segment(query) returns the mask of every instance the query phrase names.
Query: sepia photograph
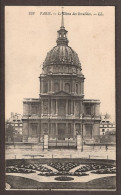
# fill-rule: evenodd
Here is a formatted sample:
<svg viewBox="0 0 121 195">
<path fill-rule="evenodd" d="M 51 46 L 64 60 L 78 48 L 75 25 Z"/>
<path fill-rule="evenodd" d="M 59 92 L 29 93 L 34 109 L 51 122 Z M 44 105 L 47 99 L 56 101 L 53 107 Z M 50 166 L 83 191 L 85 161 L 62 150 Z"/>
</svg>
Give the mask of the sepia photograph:
<svg viewBox="0 0 121 195">
<path fill-rule="evenodd" d="M 115 6 L 5 6 L 5 158 L 6 168 L 5 182 L 6 190 L 56 190 L 60 191 L 64 190 L 75 191 L 116 191 L 116 127 L 115 82 Z"/>
</svg>

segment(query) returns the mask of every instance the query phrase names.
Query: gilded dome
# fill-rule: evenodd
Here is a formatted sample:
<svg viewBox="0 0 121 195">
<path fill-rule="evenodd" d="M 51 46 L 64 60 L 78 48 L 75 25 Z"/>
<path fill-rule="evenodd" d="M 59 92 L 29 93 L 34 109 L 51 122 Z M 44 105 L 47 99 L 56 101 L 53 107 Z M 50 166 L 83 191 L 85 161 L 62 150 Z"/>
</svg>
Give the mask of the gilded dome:
<svg viewBox="0 0 121 195">
<path fill-rule="evenodd" d="M 54 47 L 53 48 L 52 50 L 48 52 L 43 65 L 45 66 L 48 65 L 53 65 L 51 64 L 56 65 L 66 64 L 70 65 L 81 66 L 78 56 L 78 55 L 72 48 L 65 44 L 60 45 L 60 44 Z"/>
</svg>

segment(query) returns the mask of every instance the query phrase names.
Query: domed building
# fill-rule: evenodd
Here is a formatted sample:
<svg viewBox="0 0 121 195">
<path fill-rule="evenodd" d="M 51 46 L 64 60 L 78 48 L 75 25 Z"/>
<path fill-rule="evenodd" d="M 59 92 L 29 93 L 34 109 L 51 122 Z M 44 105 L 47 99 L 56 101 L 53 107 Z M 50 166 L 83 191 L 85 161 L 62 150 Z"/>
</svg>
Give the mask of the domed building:
<svg viewBox="0 0 121 195">
<path fill-rule="evenodd" d="M 43 63 L 42 74 L 40 74 L 40 93 L 38 99 L 24 99 L 23 104 L 23 142 L 40 143 L 44 149 L 47 148 L 61 148 L 59 147 L 72 148 L 83 149 L 83 143 L 94 143 L 99 142 L 100 131 L 99 127 L 100 123 L 100 101 L 92 99 L 84 99 L 84 77 L 78 55 L 68 44 L 69 42 L 67 38 L 67 32 L 65 29 L 63 19 L 63 13 L 61 26 L 59 31 L 58 29 L 57 45 L 48 52 L 44 62 Z"/>
</svg>

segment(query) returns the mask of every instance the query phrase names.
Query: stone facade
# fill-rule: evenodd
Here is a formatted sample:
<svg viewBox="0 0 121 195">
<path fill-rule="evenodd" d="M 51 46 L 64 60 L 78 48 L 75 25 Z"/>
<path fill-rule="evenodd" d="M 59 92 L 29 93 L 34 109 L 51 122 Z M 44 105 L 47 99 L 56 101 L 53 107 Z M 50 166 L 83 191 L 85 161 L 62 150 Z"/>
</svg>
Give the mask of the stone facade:
<svg viewBox="0 0 121 195">
<path fill-rule="evenodd" d="M 23 113 L 23 142 L 44 142 L 44 149 L 53 146 L 68 146 L 68 144 L 79 149 L 81 149 L 83 142 L 93 143 L 95 142 L 99 142 L 99 138 L 100 132 L 99 128 L 100 120 L 100 101 L 91 99 L 91 100 L 84 99 L 84 76 L 82 73 L 81 63 L 80 62 L 77 54 L 72 48 L 68 46 L 68 40 L 66 36 L 67 32 L 62 24 L 58 32 L 57 45 L 51 51 L 47 53 L 47 56 L 43 64 L 42 74 L 40 74 L 40 93 L 38 99 L 25 99 L 23 103 L 24 108 Z"/>
<path fill-rule="evenodd" d="M 12 142 L 10 141 L 15 142 L 22 142 L 22 134 L 23 128 L 22 115 L 17 113 L 11 112 L 11 114 L 10 118 L 6 121 L 5 125 L 6 133 L 5 138 L 6 142 Z M 10 133 L 7 133 L 11 130 L 9 129 L 12 129 L 11 136 Z"/>
<path fill-rule="evenodd" d="M 9 125 L 13 126 L 17 134 L 18 133 L 22 135 L 23 122 L 22 121 L 22 115 L 20 114 L 11 112 L 11 117 L 7 120 L 6 124 L 7 128 Z"/>
<path fill-rule="evenodd" d="M 110 117 L 108 114 L 103 115 L 101 116 L 100 129 L 100 135 L 104 135 L 109 132 L 116 132 L 116 127 L 115 123 L 111 122 Z"/>
</svg>

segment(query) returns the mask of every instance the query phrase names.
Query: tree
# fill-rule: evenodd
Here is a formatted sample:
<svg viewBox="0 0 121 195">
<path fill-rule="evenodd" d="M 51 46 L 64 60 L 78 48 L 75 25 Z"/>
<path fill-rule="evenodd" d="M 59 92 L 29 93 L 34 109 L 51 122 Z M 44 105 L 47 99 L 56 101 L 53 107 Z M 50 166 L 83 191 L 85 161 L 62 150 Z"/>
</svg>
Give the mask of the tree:
<svg viewBox="0 0 121 195">
<path fill-rule="evenodd" d="M 15 140 L 14 139 L 15 132 L 15 128 L 10 124 L 8 124 L 6 128 L 6 132 L 5 135 L 8 142 L 8 138 L 11 138 L 11 141 Z"/>
</svg>

